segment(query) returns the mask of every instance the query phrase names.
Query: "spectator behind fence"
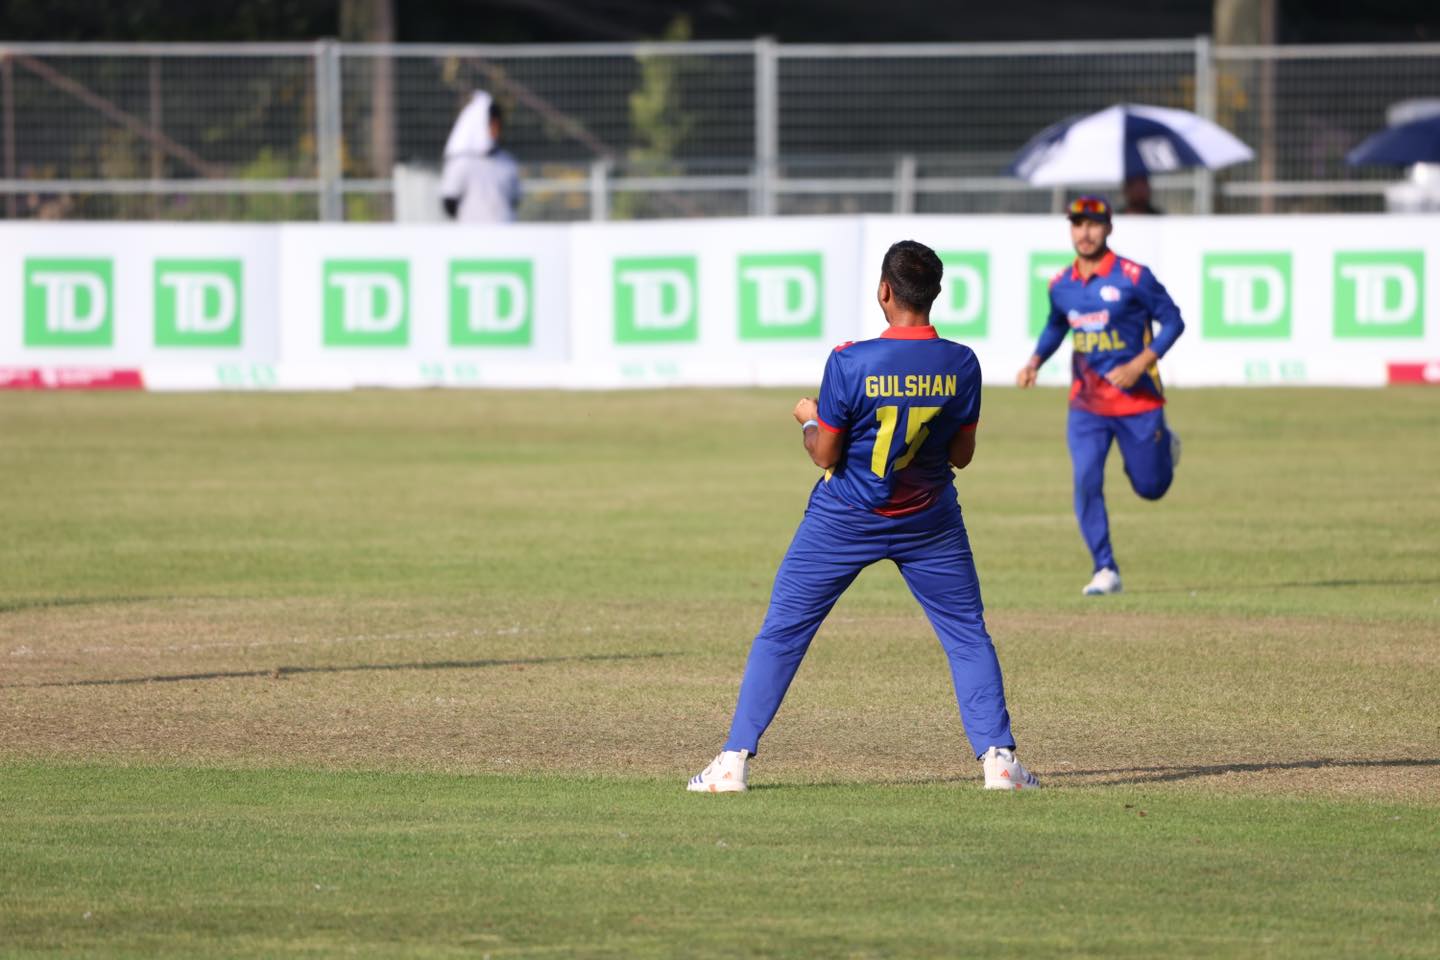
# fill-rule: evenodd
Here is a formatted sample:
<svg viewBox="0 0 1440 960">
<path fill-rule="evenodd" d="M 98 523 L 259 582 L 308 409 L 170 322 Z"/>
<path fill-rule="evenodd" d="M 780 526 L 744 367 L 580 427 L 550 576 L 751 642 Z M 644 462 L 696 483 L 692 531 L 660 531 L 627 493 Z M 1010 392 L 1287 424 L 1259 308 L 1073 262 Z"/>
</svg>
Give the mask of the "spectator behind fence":
<svg viewBox="0 0 1440 960">
<path fill-rule="evenodd" d="M 1126 178 L 1124 182 L 1124 190 L 1125 206 L 1121 212 L 1125 214 L 1156 215 L 1162 214 L 1164 211 L 1153 205 L 1151 198 L 1151 185 L 1147 176 L 1141 175 L 1134 175 Z"/>
<path fill-rule="evenodd" d="M 518 166 L 513 156 L 499 146 L 503 123 L 503 112 L 486 91 L 475 91 L 470 101 L 460 113 L 446 143 L 441 184 L 442 202 L 447 215 L 464 223 L 502 223 L 514 221 L 520 194 Z"/>
</svg>

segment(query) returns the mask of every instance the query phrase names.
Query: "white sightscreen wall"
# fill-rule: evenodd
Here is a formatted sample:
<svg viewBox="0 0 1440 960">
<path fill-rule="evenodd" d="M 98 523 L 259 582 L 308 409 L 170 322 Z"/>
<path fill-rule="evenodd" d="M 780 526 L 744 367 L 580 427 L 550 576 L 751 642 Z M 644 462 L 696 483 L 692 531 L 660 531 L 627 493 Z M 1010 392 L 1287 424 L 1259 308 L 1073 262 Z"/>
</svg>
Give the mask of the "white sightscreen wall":
<svg viewBox="0 0 1440 960">
<path fill-rule="evenodd" d="M 1422 216 L 1286 217 L 1117 217 L 1109 245 L 1118 254 L 1150 267 L 1175 301 L 1186 323 L 1186 332 L 1161 365 L 1162 376 L 1171 385 L 1208 386 L 1258 384 L 1383 385 L 1389 362 L 1440 360 L 1440 306 L 1434 295 L 1440 280 L 1440 219 Z M 946 280 L 932 318 L 943 332 L 976 348 L 988 383 L 1008 383 L 1032 350 L 1047 306 L 1046 277 L 1071 258 L 1066 221 L 1053 217 L 866 217 L 864 260 L 875 265 L 891 241 L 914 238 L 935 248 L 946 263 Z M 1068 382 L 1068 344 L 1042 370 L 1041 383 Z"/>
<path fill-rule="evenodd" d="M 699 220 L 663 223 L 579 224 L 571 227 L 572 342 L 576 385 L 603 387 L 681 384 L 788 384 L 818 382 L 829 349 L 858 335 L 859 304 L 854 299 L 862 224 L 856 218 L 788 218 L 784 219 Z"/>
<path fill-rule="evenodd" d="M 281 228 L 281 340 L 284 363 L 323 376 L 340 369 L 357 384 L 407 386 L 424 384 L 517 385 L 553 382 L 568 365 L 570 336 L 569 228 L 562 225 L 445 225 L 423 226 L 363 225 L 288 225 Z"/>
<path fill-rule="evenodd" d="M 365 385 L 602 388 L 634 386 L 795 384 L 814 388 L 831 347 L 884 329 L 874 294 L 882 255 L 895 239 L 916 239 L 938 250 L 947 272 L 932 318 L 943 333 L 975 348 L 989 384 L 1011 383 L 1048 313 L 1048 279 L 1073 259 L 1064 217 L 865 216 L 483 226 L 369 225 L 6 224 L 0 227 L 0 368 L 136 369 L 150 388 L 345 388 Z M 1173 296 L 1187 323 L 1186 333 L 1160 366 L 1168 385 L 1382 385 L 1394 363 L 1440 369 L 1440 218 L 1424 215 L 1118 218 L 1111 244 L 1117 252 L 1150 267 Z M 1068 345 L 1042 370 L 1042 383 L 1068 381 Z"/>
<path fill-rule="evenodd" d="M 37 367 L 76 366 L 124 367 L 209 365 L 244 362 L 272 364 L 279 360 L 277 266 L 278 227 L 258 225 L 161 225 L 24 223 L 0 226 L 0 363 Z"/>
</svg>

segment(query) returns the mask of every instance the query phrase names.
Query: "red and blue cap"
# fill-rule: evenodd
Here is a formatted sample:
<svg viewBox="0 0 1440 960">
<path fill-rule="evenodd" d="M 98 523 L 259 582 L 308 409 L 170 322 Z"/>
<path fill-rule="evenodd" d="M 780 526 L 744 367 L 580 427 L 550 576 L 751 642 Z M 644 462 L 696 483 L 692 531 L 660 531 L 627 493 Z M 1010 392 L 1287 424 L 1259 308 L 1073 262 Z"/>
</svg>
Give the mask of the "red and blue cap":
<svg viewBox="0 0 1440 960">
<path fill-rule="evenodd" d="M 1067 207 L 1067 217 L 1073 222 L 1083 219 L 1110 224 L 1112 215 L 1112 206 L 1105 197 L 1097 195 L 1082 195 L 1071 201 Z"/>
</svg>

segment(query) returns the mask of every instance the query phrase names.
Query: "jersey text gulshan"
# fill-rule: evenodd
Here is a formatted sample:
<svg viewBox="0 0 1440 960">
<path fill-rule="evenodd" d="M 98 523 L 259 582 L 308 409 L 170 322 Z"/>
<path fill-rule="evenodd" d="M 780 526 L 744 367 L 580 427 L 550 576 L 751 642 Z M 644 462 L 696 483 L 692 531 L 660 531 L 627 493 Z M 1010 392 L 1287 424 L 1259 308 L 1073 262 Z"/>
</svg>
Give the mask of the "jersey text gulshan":
<svg viewBox="0 0 1440 960">
<path fill-rule="evenodd" d="M 957 389 L 957 375 L 948 375 L 911 374 L 902 376 L 898 375 L 877 375 L 867 376 L 864 382 L 866 397 L 922 397 L 955 396 Z"/>
</svg>

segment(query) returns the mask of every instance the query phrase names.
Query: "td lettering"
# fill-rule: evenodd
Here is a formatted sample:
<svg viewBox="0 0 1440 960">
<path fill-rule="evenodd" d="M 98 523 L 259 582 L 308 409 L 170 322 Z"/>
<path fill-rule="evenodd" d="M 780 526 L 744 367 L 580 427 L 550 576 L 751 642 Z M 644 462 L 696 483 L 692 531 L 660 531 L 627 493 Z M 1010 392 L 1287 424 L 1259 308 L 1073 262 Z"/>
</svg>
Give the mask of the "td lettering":
<svg viewBox="0 0 1440 960">
<path fill-rule="evenodd" d="M 532 345 L 534 329 L 534 262 L 523 259 L 508 260 L 453 260 L 450 264 L 449 324 L 451 345 L 461 347 L 526 347 Z"/>
<path fill-rule="evenodd" d="M 763 339 L 816 339 L 823 334 L 823 256 L 820 252 L 797 252 L 742 254 L 737 259 L 739 336 L 742 340 Z"/>
<path fill-rule="evenodd" d="M 802 267 L 776 266 L 754 266 L 741 271 L 742 279 L 755 285 L 758 305 L 757 320 L 761 326 L 778 327 L 793 327 L 808 323 L 815 313 L 819 297 L 818 285 L 812 271 Z M 791 297 L 791 290 L 796 292 L 795 298 Z"/>
<path fill-rule="evenodd" d="M 97 332 L 106 321 L 108 306 L 107 285 L 102 277 L 86 272 L 36 270 L 30 274 L 30 282 L 44 290 L 44 327 L 47 332 L 55 334 L 79 334 Z"/>
<path fill-rule="evenodd" d="M 328 278 L 330 285 L 340 290 L 342 305 L 342 325 L 345 332 L 360 334 L 386 333 L 395 330 L 403 319 L 404 311 L 403 288 L 398 278 L 386 273 L 357 273 L 339 273 Z"/>
<path fill-rule="evenodd" d="M 173 291 L 175 302 L 175 326 L 178 333 L 213 334 L 229 329 L 236 319 L 237 300 L 235 287 L 230 278 L 221 273 L 163 273 L 159 281 L 160 285 Z M 214 310 L 207 310 L 207 301 L 214 303 Z"/>
<path fill-rule="evenodd" d="M 699 340 L 697 258 L 693 256 L 617 258 L 613 263 L 612 286 L 615 343 L 622 344 L 695 342 Z"/>
<path fill-rule="evenodd" d="M 408 290 L 409 264 L 404 260 L 329 260 L 322 267 L 323 305 L 323 342 L 327 347 L 404 348 L 409 340 Z"/>
<path fill-rule="evenodd" d="M 529 311 L 528 289 L 524 278 L 514 274 L 457 272 L 454 278 L 456 285 L 465 291 L 469 306 L 467 324 L 470 332 L 498 334 L 516 332 L 524 326 Z"/>
<path fill-rule="evenodd" d="M 1354 320 L 1359 325 L 1391 326 L 1409 322 L 1417 309 L 1419 290 L 1414 272 L 1407 267 L 1381 264 L 1347 264 L 1339 268 L 1340 276 L 1354 283 Z"/>
<path fill-rule="evenodd" d="M 1423 338 L 1425 334 L 1425 251 L 1416 249 L 1379 251 L 1375 250 L 1336 251 L 1334 263 L 1334 291 L 1333 308 L 1334 336 L 1343 339 L 1370 339 Z"/>
<path fill-rule="evenodd" d="M 679 270 L 664 269 L 651 271 L 623 270 L 617 274 L 618 282 L 630 288 L 632 299 L 632 322 L 636 330 L 673 330 L 681 328 L 687 323 L 694 305 L 693 292 L 687 275 Z M 670 306 L 666 308 L 667 291 L 673 291 Z"/>
<path fill-rule="evenodd" d="M 1288 339 L 1291 334 L 1292 311 L 1290 295 L 1292 256 L 1287 252 L 1205 254 L 1202 263 L 1202 335 L 1208 339 Z"/>
<path fill-rule="evenodd" d="M 23 343 L 30 348 L 111 347 L 114 340 L 113 260 L 101 258 L 26 258 L 23 267 Z"/>
<path fill-rule="evenodd" d="M 1284 314 L 1286 303 L 1283 274 L 1277 268 L 1266 266 L 1216 266 L 1210 268 L 1208 275 L 1220 282 L 1222 289 L 1222 309 L 1225 323 L 1240 326 L 1267 326 L 1275 323 Z"/>
</svg>

